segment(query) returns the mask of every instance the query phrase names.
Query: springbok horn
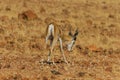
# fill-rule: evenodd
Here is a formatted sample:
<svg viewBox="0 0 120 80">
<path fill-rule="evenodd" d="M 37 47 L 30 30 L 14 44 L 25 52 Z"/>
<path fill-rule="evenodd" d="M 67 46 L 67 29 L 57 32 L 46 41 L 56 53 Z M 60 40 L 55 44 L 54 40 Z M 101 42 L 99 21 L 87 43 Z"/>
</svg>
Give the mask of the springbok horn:
<svg viewBox="0 0 120 80">
<path fill-rule="evenodd" d="M 78 29 L 78 28 L 77 26 L 74 36 L 77 36 L 79 32 Z"/>
</svg>

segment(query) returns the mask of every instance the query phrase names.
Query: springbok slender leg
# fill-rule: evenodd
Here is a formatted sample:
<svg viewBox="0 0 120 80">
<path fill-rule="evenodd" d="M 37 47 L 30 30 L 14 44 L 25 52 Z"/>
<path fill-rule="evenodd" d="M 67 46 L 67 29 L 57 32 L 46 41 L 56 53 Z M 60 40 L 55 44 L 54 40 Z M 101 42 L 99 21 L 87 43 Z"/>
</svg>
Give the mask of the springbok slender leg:
<svg viewBox="0 0 120 80">
<path fill-rule="evenodd" d="M 49 36 L 46 36 L 46 43 L 47 45 L 48 41 Z"/>
<path fill-rule="evenodd" d="M 58 71 L 58 66 L 56 65 L 54 61 L 54 57 L 53 50 L 57 41 L 57 39 L 52 39 L 54 40 L 50 40 L 50 48 L 48 56 L 48 61 L 47 59 L 48 63 L 50 62 L 51 64 L 50 60 L 52 56 L 52 60 L 53 66 L 54 64 Z"/>
<path fill-rule="evenodd" d="M 62 54 L 63 57 L 66 64 L 67 63 L 68 65 L 68 62 L 64 54 L 62 42 L 62 40 L 59 36 L 60 47 Z"/>
<path fill-rule="evenodd" d="M 45 48 L 46 50 L 47 48 L 49 38 L 49 34 L 48 36 L 47 34 L 45 42 L 46 43 Z"/>
<path fill-rule="evenodd" d="M 50 45 L 48 56 L 48 60 L 46 61 L 50 62 L 50 58 L 52 51 L 51 49 L 52 43 L 54 41 L 50 40 L 50 44 L 49 47 Z"/>
<path fill-rule="evenodd" d="M 53 42 L 51 39 L 50 44 L 50 48 L 48 56 L 48 60 L 46 61 L 50 62 L 50 58 L 52 57 L 53 61 L 52 59 L 54 65 L 54 57 L 53 50 L 57 41 L 56 39 L 53 39 Z"/>
</svg>

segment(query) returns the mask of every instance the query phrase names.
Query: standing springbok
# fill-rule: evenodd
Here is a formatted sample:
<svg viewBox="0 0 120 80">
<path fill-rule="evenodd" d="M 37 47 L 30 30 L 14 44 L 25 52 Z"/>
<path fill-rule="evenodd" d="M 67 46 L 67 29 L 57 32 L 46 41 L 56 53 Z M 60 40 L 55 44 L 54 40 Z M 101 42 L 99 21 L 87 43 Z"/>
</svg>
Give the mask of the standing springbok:
<svg viewBox="0 0 120 80">
<path fill-rule="evenodd" d="M 49 50 L 48 59 L 47 61 L 50 62 L 51 56 L 52 54 L 53 59 L 52 57 L 53 61 L 53 65 L 54 63 L 54 61 L 53 50 L 58 40 L 60 43 L 60 49 L 65 62 L 66 63 L 68 64 L 68 62 L 65 56 L 63 49 L 62 39 L 64 35 L 65 32 L 62 30 L 60 26 L 54 23 L 50 23 L 47 28 L 46 31 L 46 46 L 48 44 L 48 40 L 50 40 Z M 66 36 L 69 36 L 69 44 L 68 42 L 67 47 L 68 51 L 71 51 L 74 44 L 76 40 L 76 38 L 78 34 L 78 30 L 77 28 L 74 34 L 72 34 L 71 29 L 70 27 L 70 32 L 69 30 L 67 34 L 69 34 Z"/>
</svg>

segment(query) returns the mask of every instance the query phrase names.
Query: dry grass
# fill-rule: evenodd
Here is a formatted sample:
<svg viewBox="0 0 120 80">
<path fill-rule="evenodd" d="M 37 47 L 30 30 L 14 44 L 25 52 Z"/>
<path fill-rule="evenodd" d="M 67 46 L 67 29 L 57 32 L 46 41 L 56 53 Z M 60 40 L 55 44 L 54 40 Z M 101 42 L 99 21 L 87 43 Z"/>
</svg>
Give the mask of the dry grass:
<svg viewBox="0 0 120 80">
<path fill-rule="evenodd" d="M 119 60 L 120 54 L 120 13 L 120 1 L 116 0 L 90 0 L 92 1 L 84 0 L 30 0 L 1 0 L 0 3 L 0 80 L 43 80 L 58 79 L 67 80 L 71 79 L 89 80 L 120 80 L 120 58 Z M 69 23 L 74 30 L 77 27 L 79 27 L 80 32 L 75 46 L 73 52 L 67 52 L 64 46 L 66 56 L 71 66 L 68 66 L 62 62 L 61 55 L 58 46 L 54 51 L 55 55 L 55 59 L 57 63 L 59 75 L 55 72 L 56 68 L 54 65 L 42 64 L 41 61 L 46 60 L 48 51 L 44 49 L 45 41 L 45 30 L 47 26 L 46 22 L 50 20 L 48 19 L 51 18 L 59 24 L 64 27 L 64 25 Z M 20 20 L 17 15 L 27 10 L 32 10 L 38 17 L 37 19 L 29 20 Z M 66 30 L 69 30 L 66 26 Z"/>
</svg>

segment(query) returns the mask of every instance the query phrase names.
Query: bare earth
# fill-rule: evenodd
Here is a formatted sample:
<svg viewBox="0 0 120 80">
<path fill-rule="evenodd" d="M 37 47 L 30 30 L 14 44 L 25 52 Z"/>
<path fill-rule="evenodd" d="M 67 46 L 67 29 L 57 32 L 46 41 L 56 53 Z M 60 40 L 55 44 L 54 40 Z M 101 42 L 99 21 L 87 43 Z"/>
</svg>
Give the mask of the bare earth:
<svg viewBox="0 0 120 80">
<path fill-rule="evenodd" d="M 0 80 L 120 80 L 120 0 L 0 0 Z M 73 29 L 78 27 L 80 31 L 75 44 L 74 49 L 71 53 L 67 51 L 64 44 L 64 51 L 68 61 L 69 61 L 69 66 L 63 62 L 62 56 L 59 49 L 59 45 L 56 45 L 54 52 L 55 60 L 57 67 L 55 65 L 44 63 L 47 59 L 48 51 L 44 48 L 45 42 L 45 30 L 47 26 L 46 21 L 49 21 L 49 18 L 54 19 L 67 30 L 69 29 L 63 25 L 67 23 L 71 24 Z M 18 17 L 18 15 L 28 10 L 32 11 L 28 13 L 27 16 L 21 15 L 24 17 Z"/>
</svg>

